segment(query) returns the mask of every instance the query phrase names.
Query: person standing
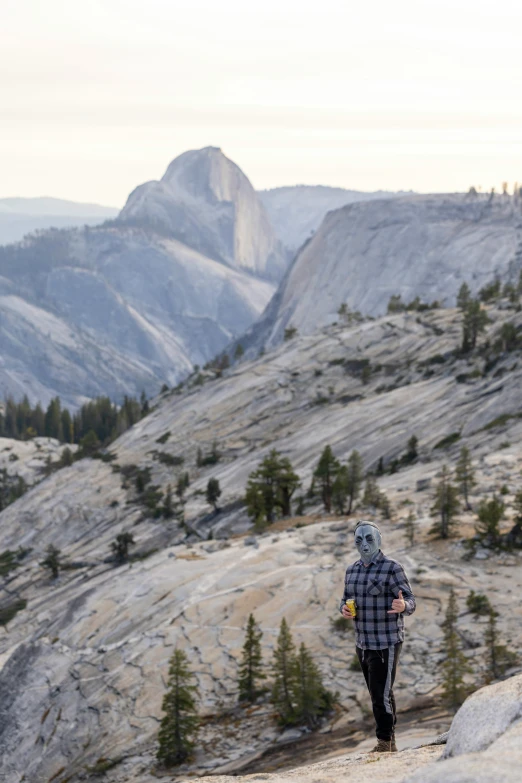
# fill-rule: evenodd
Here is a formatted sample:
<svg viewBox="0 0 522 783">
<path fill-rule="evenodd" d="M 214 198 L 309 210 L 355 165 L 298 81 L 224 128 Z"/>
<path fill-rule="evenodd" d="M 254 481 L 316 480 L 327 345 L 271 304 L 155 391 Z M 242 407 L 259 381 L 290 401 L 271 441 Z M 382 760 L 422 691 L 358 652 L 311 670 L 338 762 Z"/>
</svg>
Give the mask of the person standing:
<svg viewBox="0 0 522 783">
<path fill-rule="evenodd" d="M 361 558 L 347 568 L 343 596 L 340 606 L 340 611 L 344 618 L 354 621 L 356 637 L 356 651 L 371 698 L 376 727 L 377 744 L 371 752 L 397 752 L 395 739 L 396 709 L 393 687 L 404 636 L 404 616 L 414 614 L 416 603 L 409 581 L 401 564 L 385 555 L 381 550 L 381 532 L 374 522 L 360 520 L 354 529 L 354 542 Z M 355 599 L 355 618 L 350 612 L 346 604 L 348 599 Z"/>
</svg>

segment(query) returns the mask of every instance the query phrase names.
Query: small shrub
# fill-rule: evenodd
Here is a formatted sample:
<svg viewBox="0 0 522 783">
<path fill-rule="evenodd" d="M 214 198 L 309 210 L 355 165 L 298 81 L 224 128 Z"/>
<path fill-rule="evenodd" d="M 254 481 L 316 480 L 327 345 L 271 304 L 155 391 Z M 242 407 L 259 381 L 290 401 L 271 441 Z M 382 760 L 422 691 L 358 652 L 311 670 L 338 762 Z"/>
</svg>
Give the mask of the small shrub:
<svg viewBox="0 0 522 783">
<path fill-rule="evenodd" d="M 159 506 L 163 497 L 163 493 L 157 485 L 152 485 L 147 487 L 142 496 L 141 501 L 146 508 L 153 512 L 155 516 L 160 516 L 161 510 Z"/>
<path fill-rule="evenodd" d="M 171 433 L 172 432 L 168 431 L 164 433 L 164 434 L 157 438 L 155 442 L 161 444 L 165 444 L 169 437 L 170 437 Z"/>
<path fill-rule="evenodd" d="M 354 654 L 348 668 L 349 668 L 350 671 L 360 672 L 361 668 L 359 660 L 357 654 Z"/>
<path fill-rule="evenodd" d="M 98 451 L 93 454 L 92 457 L 95 458 L 102 460 L 104 462 L 109 463 L 115 460 L 116 459 L 116 455 L 112 453 Z"/>
<path fill-rule="evenodd" d="M 115 541 L 111 542 L 111 549 L 114 555 L 116 562 L 121 565 L 127 561 L 129 556 L 129 546 L 135 544 L 134 539 L 131 533 L 125 532 L 117 535 Z"/>
<path fill-rule="evenodd" d="M 210 453 L 203 454 L 200 448 L 198 448 L 196 463 L 198 467 L 203 467 L 217 464 L 220 460 L 222 456 L 218 449 L 217 442 L 218 441 L 214 441 Z"/>
<path fill-rule="evenodd" d="M 20 548 L 16 551 L 6 550 L 0 554 L 0 576 L 7 576 L 10 572 L 18 567 L 21 561 L 30 550 Z"/>
<path fill-rule="evenodd" d="M 156 459 L 161 463 L 170 466 L 179 466 L 184 464 L 184 456 L 173 455 L 165 452 L 156 452 L 155 455 Z"/>
<path fill-rule="evenodd" d="M 353 629 L 352 621 L 345 619 L 340 613 L 339 616 L 332 618 L 330 621 L 331 628 L 333 632 L 343 635 L 351 632 Z"/>
<path fill-rule="evenodd" d="M 136 491 L 140 494 L 144 492 L 147 485 L 151 480 L 151 472 L 150 468 L 146 467 L 138 470 L 134 478 Z"/>
<path fill-rule="evenodd" d="M 472 589 L 466 600 L 467 609 L 476 617 L 483 616 L 487 616 L 492 612 L 492 607 L 489 600 L 485 594 L 475 593 Z"/>
<path fill-rule="evenodd" d="M 507 414 L 502 414 L 497 417 L 486 424 L 482 429 L 487 431 L 492 429 L 506 425 L 511 419 L 516 418 L 520 416 L 520 414 L 513 414 L 505 413 Z"/>
<path fill-rule="evenodd" d="M 327 397 L 321 394 L 319 394 L 312 400 L 312 404 L 315 405 L 324 405 L 329 403 L 330 401 L 329 397 Z"/>
<path fill-rule="evenodd" d="M 1 608 L 0 609 L 0 624 L 5 628 L 10 621 L 15 617 L 18 612 L 26 608 L 28 602 L 24 599 L 19 599 Z"/>
<path fill-rule="evenodd" d="M 433 449 L 439 449 L 448 448 L 459 440 L 461 436 L 460 432 L 453 432 L 443 438 L 434 445 Z"/>
<path fill-rule="evenodd" d="M 123 757 L 117 757 L 113 759 L 102 757 L 100 757 L 93 766 L 88 766 L 85 768 L 87 772 L 96 775 L 104 775 L 104 773 L 112 769 L 116 766 L 121 763 Z"/>
</svg>

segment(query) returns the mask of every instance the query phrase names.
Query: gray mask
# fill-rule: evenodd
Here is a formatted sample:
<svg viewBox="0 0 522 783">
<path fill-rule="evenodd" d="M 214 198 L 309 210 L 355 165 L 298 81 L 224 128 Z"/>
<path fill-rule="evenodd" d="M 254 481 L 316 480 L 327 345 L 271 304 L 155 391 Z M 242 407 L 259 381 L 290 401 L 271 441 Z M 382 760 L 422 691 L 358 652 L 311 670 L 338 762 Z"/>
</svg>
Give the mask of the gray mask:
<svg viewBox="0 0 522 783">
<path fill-rule="evenodd" d="M 356 528 L 355 535 L 355 545 L 359 553 L 364 564 L 369 564 L 376 553 L 380 550 L 381 542 L 381 534 L 377 527 L 370 523 L 363 523 Z"/>
</svg>

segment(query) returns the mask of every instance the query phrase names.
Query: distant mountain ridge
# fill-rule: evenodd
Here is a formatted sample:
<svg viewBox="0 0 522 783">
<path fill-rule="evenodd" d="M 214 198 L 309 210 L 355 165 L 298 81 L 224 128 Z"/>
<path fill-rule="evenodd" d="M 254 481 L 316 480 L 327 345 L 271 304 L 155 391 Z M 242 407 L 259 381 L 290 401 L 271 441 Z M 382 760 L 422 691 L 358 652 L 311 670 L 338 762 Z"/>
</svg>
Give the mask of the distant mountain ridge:
<svg viewBox="0 0 522 783">
<path fill-rule="evenodd" d="M 0 198 L 0 213 L 5 213 L 25 215 L 70 216 L 82 216 L 86 214 L 103 218 L 112 216 L 119 213 L 119 209 L 115 207 L 110 207 L 94 203 L 85 203 L 46 196 L 44 197 L 18 197 Z"/>
<path fill-rule="evenodd" d="M 20 241 L 27 235 L 36 231 L 86 225 L 95 225 L 112 218 L 118 214 L 119 210 L 114 207 L 108 207 L 97 204 L 75 202 L 51 197 L 24 198 L 18 197 L 0 198 L 0 245 L 8 244 Z"/>
</svg>

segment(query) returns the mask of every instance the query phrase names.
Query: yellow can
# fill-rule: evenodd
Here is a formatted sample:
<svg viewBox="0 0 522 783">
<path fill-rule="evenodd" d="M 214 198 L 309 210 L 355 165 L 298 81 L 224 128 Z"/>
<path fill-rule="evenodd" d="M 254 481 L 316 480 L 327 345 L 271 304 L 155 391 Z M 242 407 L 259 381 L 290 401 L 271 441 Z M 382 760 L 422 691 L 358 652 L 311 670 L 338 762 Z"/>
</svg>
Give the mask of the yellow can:
<svg viewBox="0 0 522 783">
<path fill-rule="evenodd" d="M 352 617 L 356 617 L 356 603 L 354 599 L 349 599 L 346 601 L 346 605 Z"/>
</svg>

